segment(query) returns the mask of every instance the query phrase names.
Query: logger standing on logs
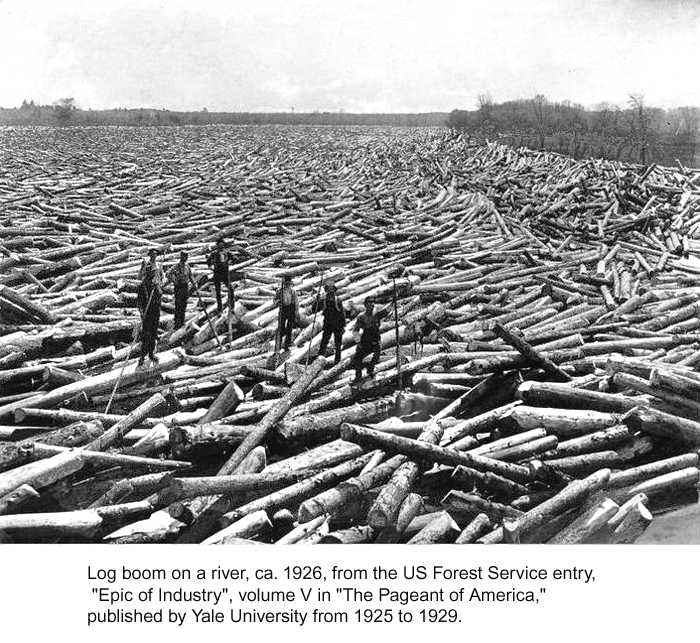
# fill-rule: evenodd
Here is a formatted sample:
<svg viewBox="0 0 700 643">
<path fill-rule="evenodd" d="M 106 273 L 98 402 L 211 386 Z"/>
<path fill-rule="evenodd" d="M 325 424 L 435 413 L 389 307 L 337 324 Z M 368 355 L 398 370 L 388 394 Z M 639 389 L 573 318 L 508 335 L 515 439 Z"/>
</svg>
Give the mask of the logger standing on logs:
<svg viewBox="0 0 700 643">
<path fill-rule="evenodd" d="M 207 263 L 213 272 L 213 279 L 217 303 L 217 308 L 219 315 L 222 311 L 221 288 L 222 283 L 226 285 L 229 304 L 233 299 L 233 295 L 230 282 L 229 273 L 229 266 L 230 254 L 226 247 L 223 239 L 218 239 L 214 248 L 207 257 Z"/>
<path fill-rule="evenodd" d="M 356 374 L 355 382 L 359 382 L 362 378 L 363 360 L 365 356 L 372 354 L 372 359 L 367 367 L 368 376 L 372 377 L 374 373 L 374 369 L 380 358 L 381 349 L 381 345 L 379 328 L 381 320 L 389 314 L 388 309 L 374 314 L 374 301 L 369 297 L 365 299 L 365 311 L 358 316 L 356 321 L 355 334 L 361 333 L 353 360 L 353 365 Z"/>
<path fill-rule="evenodd" d="M 188 256 L 188 252 L 182 251 L 180 254 L 180 261 L 168 271 L 167 276 L 174 286 L 175 310 L 174 330 L 180 328 L 184 325 L 185 319 L 185 315 L 189 293 L 189 284 L 192 277 L 191 271 L 187 262 Z"/>
<path fill-rule="evenodd" d="M 298 314 L 298 302 L 296 293 L 292 286 L 292 278 L 285 274 L 282 285 L 275 295 L 275 302 L 279 307 L 278 341 L 280 344 L 284 337 L 284 349 L 289 350 L 291 346 L 292 335 L 292 331 L 295 325 Z"/>
<path fill-rule="evenodd" d="M 142 338 L 141 355 L 138 366 L 142 366 L 146 355 L 154 362 L 158 361 L 155 352 L 160 315 L 162 293 L 163 275 L 161 267 L 157 263 L 158 250 L 152 247 L 149 251 L 149 260 L 143 262 L 139 273 L 140 282 L 136 301 L 142 316 Z"/>
<path fill-rule="evenodd" d="M 325 286 L 325 297 L 322 304 L 323 314 L 323 332 L 319 350 L 319 355 L 325 355 L 328 343 L 332 334 L 334 338 L 335 350 L 335 364 L 339 363 L 341 359 L 342 339 L 346 321 L 345 314 L 342 304 L 338 299 L 336 293 L 336 288 L 334 284 L 328 283 Z"/>
</svg>

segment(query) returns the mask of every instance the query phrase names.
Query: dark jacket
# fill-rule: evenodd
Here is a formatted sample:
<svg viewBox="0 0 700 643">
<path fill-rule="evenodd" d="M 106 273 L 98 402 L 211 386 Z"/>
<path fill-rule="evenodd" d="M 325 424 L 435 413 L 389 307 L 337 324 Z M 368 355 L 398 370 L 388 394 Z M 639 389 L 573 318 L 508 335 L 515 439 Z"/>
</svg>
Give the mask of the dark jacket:
<svg viewBox="0 0 700 643">
<path fill-rule="evenodd" d="M 328 292 L 322 302 L 322 308 L 324 316 L 324 325 L 331 328 L 344 328 L 346 323 L 345 311 L 341 303 L 334 294 Z"/>
<path fill-rule="evenodd" d="M 282 286 L 276 291 L 274 302 L 281 307 L 287 307 L 292 306 L 296 309 L 298 306 L 298 300 L 296 292 L 292 286 Z M 284 295 L 286 290 L 286 296 Z"/>
<path fill-rule="evenodd" d="M 231 260 L 231 253 L 227 250 L 220 251 L 215 248 L 207 257 L 207 263 L 215 275 L 221 277 L 228 277 L 229 263 Z"/>
<path fill-rule="evenodd" d="M 162 270 L 157 263 L 152 263 L 148 260 L 144 260 L 141 265 L 138 277 L 141 281 L 141 286 L 149 290 L 155 288 L 160 291 L 162 288 L 162 283 L 164 278 Z"/>
<path fill-rule="evenodd" d="M 370 315 L 366 312 L 361 313 L 357 318 L 356 325 L 356 329 L 362 332 L 361 338 L 360 342 L 365 344 L 378 342 L 380 337 L 379 329 L 381 320 L 389 314 L 389 311 L 385 310 L 386 311 L 375 312 Z"/>
<path fill-rule="evenodd" d="M 184 264 L 178 262 L 167 271 L 167 278 L 175 285 L 181 287 L 188 286 L 191 278 L 191 272 L 190 268 L 186 263 Z"/>
</svg>

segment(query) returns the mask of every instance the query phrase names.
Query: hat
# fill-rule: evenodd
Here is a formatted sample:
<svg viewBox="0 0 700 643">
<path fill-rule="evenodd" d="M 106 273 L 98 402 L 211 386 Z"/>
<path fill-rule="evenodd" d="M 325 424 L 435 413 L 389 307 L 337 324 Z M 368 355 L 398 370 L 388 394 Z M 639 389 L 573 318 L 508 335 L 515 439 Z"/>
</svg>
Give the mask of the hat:
<svg viewBox="0 0 700 643">
<path fill-rule="evenodd" d="M 283 282 L 291 282 L 292 280 L 291 276 L 289 275 L 284 275 L 283 278 Z"/>
<path fill-rule="evenodd" d="M 158 248 L 150 247 L 148 251 L 148 255 L 150 256 L 157 255 L 159 252 Z"/>
<path fill-rule="evenodd" d="M 325 286 L 326 289 L 331 292 L 336 292 L 337 288 L 335 284 L 331 283 L 326 283 Z"/>
</svg>

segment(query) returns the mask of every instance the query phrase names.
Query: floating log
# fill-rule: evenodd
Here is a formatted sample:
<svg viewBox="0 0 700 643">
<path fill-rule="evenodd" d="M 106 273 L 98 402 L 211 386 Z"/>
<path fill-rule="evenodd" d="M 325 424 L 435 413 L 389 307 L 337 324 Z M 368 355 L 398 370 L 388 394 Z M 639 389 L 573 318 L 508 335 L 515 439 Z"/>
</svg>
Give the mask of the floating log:
<svg viewBox="0 0 700 643">
<path fill-rule="evenodd" d="M 631 504 L 622 534 L 607 525 L 591 534 L 614 502 L 646 489 L 654 510 L 696 498 L 700 361 L 700 245 L 696 172 L 683 166 L 637 165 L 562 156 L 492 143 L 483 145 L 441 130 L 407 130 L 397 137 L 335 128 L 278 131 L 273 128 L 184 128 L 87 131 L 75 126 L 59 157 L 36 153 L 51 147 L 51 129 L 10 128 L 0 206 L 0 476 L 13 475 L 9 496 L 19 512 L 45 508 L 50 523 L 57 502 L 66 520 L 42 532 L 28 523 L 6 538 L 50 542 L 201 542 L 223 527 L 261 511 L 260 529 L 226 537 L 228 543 L 406 542 L 435 520 L 445 528 L 426 540 L 523 542 L 631 540 L 647 524 L 643 507 Z M 168 279 L 163 286 L 154 360 L 140 366 L 139 270 L 150 247 L 167 273 L 185 250 L 198 296 L 187 299 L 182 327 L 172 330 L 176 294 Z M 379 324 L 380 354 L 372 379 L 352 386 L 357 323 L 367 295 L 391 314 Z M 318 287 L 333 283 L 345 317 L 338 364 L 328 368 L 308 358 L 319 353 L 323 332 Z M 283 275 L 291 278 L 299 310 L 289 352 L 274 354 L 279 311 L 274 299 Z M 219 313 L 207 258 L 218 238 L 227 246 L 234 306 Z M 23 469 L 79 452 L 83 466 L 65 475 L 60 470 L 36 479 L 37 501 Z M 106 165 L 98 162 L 117 148 L 123 153 Z M 613 468 L 606 490 L 596 493 L 608 468 Z M 463 528 L 459 538 L 442 511 Z M 168 152 L 178 148 L 176 168 Z"/>
</svg>

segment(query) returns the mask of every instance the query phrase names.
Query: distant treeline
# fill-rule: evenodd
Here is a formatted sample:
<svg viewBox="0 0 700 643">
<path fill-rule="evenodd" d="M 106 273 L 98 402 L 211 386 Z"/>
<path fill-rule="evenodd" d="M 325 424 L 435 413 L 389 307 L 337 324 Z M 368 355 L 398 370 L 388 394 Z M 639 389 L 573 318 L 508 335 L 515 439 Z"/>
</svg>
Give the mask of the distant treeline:
<svg viewBox="0 0 700 643">
<path fill-rule="evenodd" d="M 698 132 L 700 107 L 682 107 L 666 110 L 645 105 L 643 96 L 633 94 L 625 107 L 604 103 L 591 110 L 569 102 L 551 102 L 540 94 L 534 98 L 495 103 L 487 95 L 481 95 L 476 110 L 453 110 L 448 117 L 448 126 L 474 137 L 501 141 L 517 147 L 521 146 L 558 152 L 578 158 L 598 157 L 631 162 L 673 164 L 678 160 L 685 165 L 700 167 Z"/>
<path fill-rule="evenodd" d="M 0 108 L 0 126 L 164 126 L 221 124 L 240 125 L 265 125 L 272 124 L 293 125 L 437 127 L 449 127 L 479 139 L 497 140 L 515 146 L 554 151 L 578 158 L 598 157 L 631 162 L 673 164 L 678 160 L 685 165 L 700 167 L 700 143 L 698 139 L 699 107 L 682 107 L 666 110 L 645 105 L 642 95 L 632 96 L 625 107 L 604 103 L 591 110 L 567 101 L 553 103 L 541 95 L 531 98 L 495 103 L 486 95 L 480 95 L 476 110 L 455 109 L 451 112 L 405 113 L 283 112 L 266 113 L 191 111 L 184 112 L 150 108 L 94 110 L 79 109 L 73 98 L 64 98 L 51 105 L 39 105 L 26 99 L 19 108 Z"/>
<path fill-rule="evenodd" d="M 313 125 L 372 125 L 414 127 L 445 127 L 448 114 L 444 112 L 390 114 L 374 113 L 314 112 L 310 113 L 294 112 L 264 113 L 236 112 L 214 112 L 206 110 L 186 112 L 142 108 L 134 109 L 86 110 L 77 108 L 73 99 L 62 99 L 53 105 L 37 105 L 32 101 L 24 101 L 20 108 L 0 108 L 0 125 L 11 126 L 50 126 L 54 125 L 99 126 L 109 125 L 128 126 L 153 126 L 227 124 L 235 125 L 258 124 Z"/>
</svg>

